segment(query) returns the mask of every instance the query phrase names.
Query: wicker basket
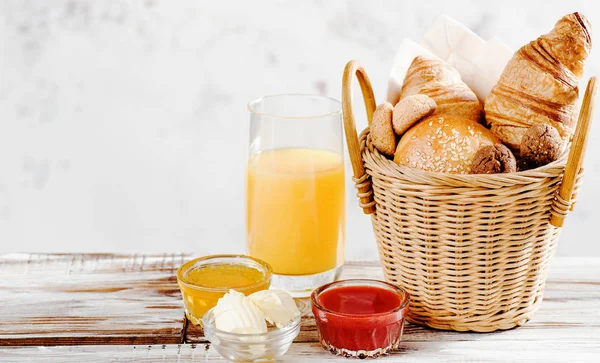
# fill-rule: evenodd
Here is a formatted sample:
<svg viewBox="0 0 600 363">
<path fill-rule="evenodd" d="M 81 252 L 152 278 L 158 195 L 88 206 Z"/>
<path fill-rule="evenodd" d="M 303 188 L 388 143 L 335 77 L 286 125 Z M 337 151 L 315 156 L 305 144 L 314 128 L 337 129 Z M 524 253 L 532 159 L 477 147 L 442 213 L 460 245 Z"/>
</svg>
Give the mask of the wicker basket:
<svg viewBox="0 0 600 363">
<path fill-rule="evenodd" d="M 380 154 L 371 144 L 368 127 L 357 137 L 352 105 L 352 81 L 355 74 L 360 83 L 370 125 L 375 105 L 371 84 L 363 68 L 355 61 L 350 61 L 344 70 L 342 99 L 345 131 L 361 206 L 366 214 L 370 214 L 385 278 L 407 290 L 412 295 L 408 321 L 438 329 L 487 332 L 519 326 L 528 321 L 540 306 L 549 265 L 553 256 L 564 218 L 572 206 L 577 189 L 596 87 L 594 78 L 590 79 L 569 154 L 546 166 L 518 173 L 483 175 L 456 175 L 427 172 L 400 166 Z"/>
</svg>

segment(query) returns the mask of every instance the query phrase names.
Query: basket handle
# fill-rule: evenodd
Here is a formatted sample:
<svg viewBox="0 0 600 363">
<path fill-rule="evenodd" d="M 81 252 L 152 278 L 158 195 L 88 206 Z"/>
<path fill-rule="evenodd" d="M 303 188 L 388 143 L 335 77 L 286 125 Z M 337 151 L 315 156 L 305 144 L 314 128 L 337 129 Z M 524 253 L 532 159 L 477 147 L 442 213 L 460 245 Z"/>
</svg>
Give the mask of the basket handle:
<svg viewBox="0 0 600 363">
<path fill-rule="evenodd" d="M 358 191 L 357 195 L 360 199 L 359 205 L 362 207 L 365 214 L 370 214 L 375 212 L 375 203 L 373 199 L 373 194 L 370 182 L 364 168 L 353 111 L 352 94 L 352 81 L 355 74 L 360 84 L 367 115 L 368 124 L 371 124 L 373 113 L 376 107 L 375 99 L 370 81 L 364 69 L 358 61 L 352 60 L 346 64 L 343 75 L 342 84 L 342 105 L 345 135 L 354 175 L 353 179 L 356 184 Z"/>
<path fill-rule="evenodd" d="M 559 192 L 554 202 L 552 216 L 550 222 L 554 227 L 562 227 L 567 213 L 571 208 L 571 200 L 575 184 L 583 163 L 588 134 L 594 110 L 597 91 L 596 77 L 592 77 L 588 82 L 576 127 L 564 174 Z"/>
</svg>

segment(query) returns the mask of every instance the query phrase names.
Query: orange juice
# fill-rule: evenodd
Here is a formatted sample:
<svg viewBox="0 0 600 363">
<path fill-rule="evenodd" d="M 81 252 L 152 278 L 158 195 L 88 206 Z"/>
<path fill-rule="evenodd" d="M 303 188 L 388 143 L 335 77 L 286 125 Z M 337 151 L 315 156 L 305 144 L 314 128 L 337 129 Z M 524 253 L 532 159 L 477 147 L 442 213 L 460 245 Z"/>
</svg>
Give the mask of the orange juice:
<svg viewBox="0 0 600 363">
<path fill-rule="evenodd" d="M 282 275 L 304 275 L 320 273 L 334 269 L 342 265 L 345 238 L 344 171 L 343 159 L 341 154 L 325 150 L 302 148 L 287 148 L 264 151 L 253 156 L 248 160 L 247 181 L 247 190 L 248 194 L 247 215 L 248 251 L 251 256 L 264 260 L 272 266 L 274 273 Z"/>
</svg>

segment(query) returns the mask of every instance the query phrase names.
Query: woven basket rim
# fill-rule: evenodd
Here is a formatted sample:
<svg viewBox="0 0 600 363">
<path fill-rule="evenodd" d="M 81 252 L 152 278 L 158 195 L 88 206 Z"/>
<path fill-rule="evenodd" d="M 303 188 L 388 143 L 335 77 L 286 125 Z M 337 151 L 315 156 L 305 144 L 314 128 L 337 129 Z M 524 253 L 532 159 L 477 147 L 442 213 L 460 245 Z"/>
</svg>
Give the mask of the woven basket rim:
<svg viewBox="0 0 600 363">
<path fill-rule="evenodd" d="M 478 187 L 492 189 L 500 188 L 512 185 L 524 185 L 539 181 L 540 178 L 552 178 L 558 176 L 564 172 L 570 147 L 566 147 L 559 159 L 538 168 L 510 173 L 486 174 L 453 174 L 428 171 L 399 165 L 378 152 L 376 148 L 371 144 L 369 134 L 369 126 L 360 133 L 360 142 L 363 160 L 367 170 L 367 174 L 372 175 L 376 172 L 378 177 L 409 180 L 417 185 L 444 186 L 451 186 Z"/>
</svg>

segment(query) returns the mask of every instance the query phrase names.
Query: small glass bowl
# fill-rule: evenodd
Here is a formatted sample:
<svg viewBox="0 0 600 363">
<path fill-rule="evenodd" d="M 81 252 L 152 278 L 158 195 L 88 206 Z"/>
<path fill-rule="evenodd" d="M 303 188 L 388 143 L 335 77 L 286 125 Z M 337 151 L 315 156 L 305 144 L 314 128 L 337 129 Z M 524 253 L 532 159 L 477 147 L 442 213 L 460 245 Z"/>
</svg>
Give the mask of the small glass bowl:
<svg viewBox="0 0 600 363">
<path fill-rule="evenodd" d="M 296 317 L 292 322 L 281 328 L 271 328 L 266 333 L 246 334 L 233 333 L 220 330 L 215 327 L 215 320 L 212 308 L 203 316 L 204 335 L 218 353 L 225 359 L 237 362 L 265 362 L 274 360 L 284 355 L 287 351 L 299 333 L 301 317 Z"/>
<path fill-rule="evenodd" d="M 372 358 L 388 354 L 391 350 L 398 350 L 402 337 L 405 318 L 409 307 L 409 294 L 402 289 L 390 283 L 377 280 L 357 279 L 342 280 L 321 286 L 314 291 L 311 296 L 312 309 L 319 334 L 319 339 L 323 348 L 334 354 L 347 357 L 363 358 Z M 378 313 L 366 314 L 356 314 L 344 313 L 330 310 L 322 306 L 320 296 L 323 292 L 349 286 L 375 288 L 382 289 L 397 295 L 399 303 L 390 310 Z"/>
<path fill-rule="evenodd" d="M 233 289 L 246 295 L 259 291 L 269 289 L 272 275 L 272 270 L 269 264 L 261 260 L 245 255 L 224 254 L 201 257 L 190 261 L 182 265 L 177 272 L 177 278 L 184 302 L 185 312 L 188 319 L 195 325 L 201 324 L 202 318 L 205 313 L 216 305 L 218 300 L 231 289 Z M 254 268 L 262 273 L 261 279 L 250 284 L 245 285 L 212 287 L 201 286 L 191 281 L 188 277 L 189 273 L 197 269 L 209 266 L 218 266 L 221 265 L 244 266 Z"/>
</svg>

